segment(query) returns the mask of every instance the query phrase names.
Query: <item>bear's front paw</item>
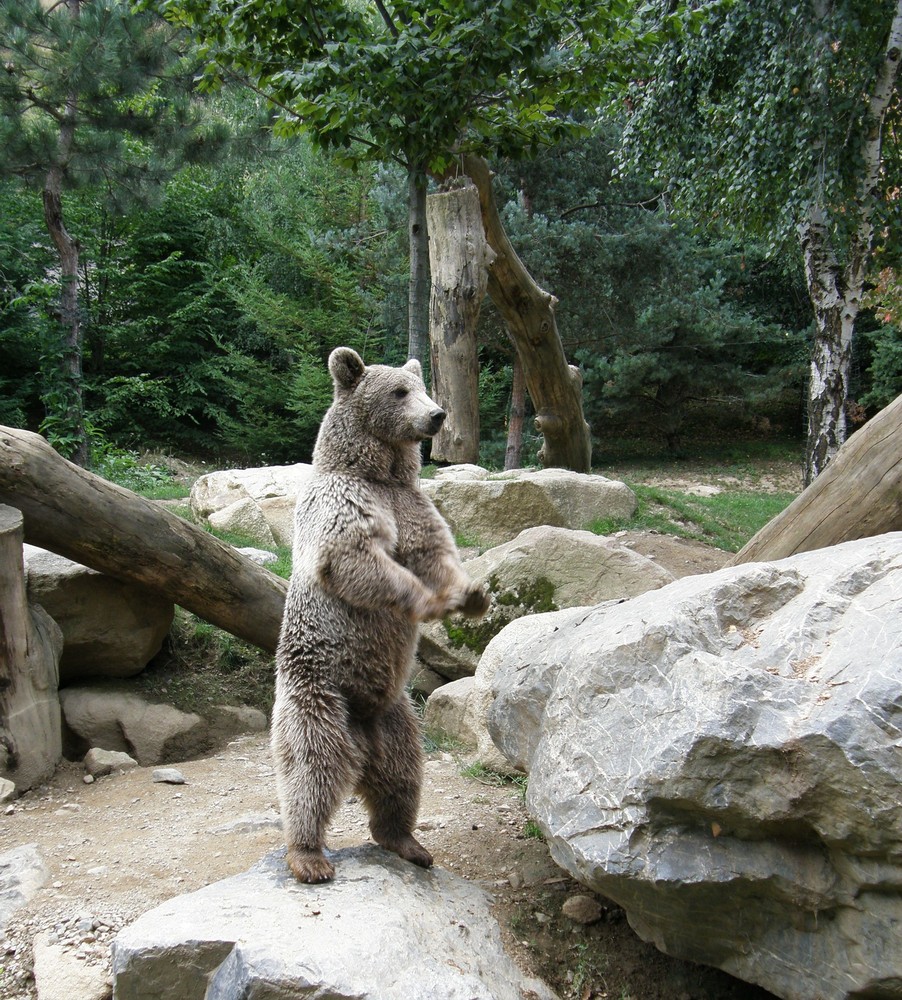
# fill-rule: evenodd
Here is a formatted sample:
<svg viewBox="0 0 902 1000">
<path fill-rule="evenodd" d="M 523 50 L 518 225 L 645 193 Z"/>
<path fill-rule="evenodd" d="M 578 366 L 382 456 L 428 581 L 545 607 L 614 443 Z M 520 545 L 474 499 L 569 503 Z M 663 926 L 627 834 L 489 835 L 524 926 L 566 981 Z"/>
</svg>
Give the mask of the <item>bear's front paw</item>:
<svg viewBox="0 0 902 1000">
<path fill-rule="evenodd" d="M 450 603 L 447 593 L 433 593 L 423 601 L 421 606 L 417 608 L 415 617 L 420 621 L 427 621 L 438 620 L 444 617 L 450 609 Z"/>
<path fill-rule="evenodd" d="M 472 617 L 477 618 L 483 616 L 488 610 L 490 603 L 490 599 L 489 595 L 482 586 L 476 585 L 472 585 L 464 594 L 462 599 L 456 609 L 460 613 L 468 617 Z"/>
</svg>

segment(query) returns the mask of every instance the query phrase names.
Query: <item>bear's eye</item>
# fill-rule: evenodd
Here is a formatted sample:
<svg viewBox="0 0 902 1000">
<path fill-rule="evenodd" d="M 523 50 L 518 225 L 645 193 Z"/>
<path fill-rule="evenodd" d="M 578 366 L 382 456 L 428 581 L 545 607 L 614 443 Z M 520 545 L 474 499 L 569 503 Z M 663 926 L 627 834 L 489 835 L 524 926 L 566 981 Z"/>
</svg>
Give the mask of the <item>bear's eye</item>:
<svg viewBox="0 0 902 1000">
<path fill-rule="evenodd" d="M 409 389 L 405 388 L 396 388 L 393 392 L 394 397 L 398 399 L 403 399 L 409 395 Z"/>
</svg>

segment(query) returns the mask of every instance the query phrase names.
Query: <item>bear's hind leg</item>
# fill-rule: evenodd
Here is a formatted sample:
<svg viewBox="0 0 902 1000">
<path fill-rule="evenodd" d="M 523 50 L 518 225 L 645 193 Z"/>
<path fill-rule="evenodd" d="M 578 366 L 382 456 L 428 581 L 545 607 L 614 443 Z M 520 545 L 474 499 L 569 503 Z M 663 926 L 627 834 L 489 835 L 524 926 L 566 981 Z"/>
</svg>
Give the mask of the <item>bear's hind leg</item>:
<svg viewBox="0 0 902 1000">
<path fill-rule="evenodd" d="M 419 803 L 423 768 L 419 724 L 408 697 L 404 696 L 384 713 L 371 720 L 365 730 L 366 745 L 363 766 L 357 788 L 370 814 L 370 828 L 373 838 L 378 844 L 420 867 L 429 868 L 433 862 L 432 856 L 413 836 Z"/>
<path fill-rule="evenodd" d="M 333 695 L 312 699 L 308 696 L 286 695 L 275 700 L 272 723 L 272 747 L 287 850 L 286 861 L 298 881 L 314 883 L 327 881 L 334 877 L 334 868 L 323 852 L 326 829 L 346 790 L 353 782 L 358 766 L 357 748 L 349 737 L 347 715 L 342 702 Z"/>
</svg>

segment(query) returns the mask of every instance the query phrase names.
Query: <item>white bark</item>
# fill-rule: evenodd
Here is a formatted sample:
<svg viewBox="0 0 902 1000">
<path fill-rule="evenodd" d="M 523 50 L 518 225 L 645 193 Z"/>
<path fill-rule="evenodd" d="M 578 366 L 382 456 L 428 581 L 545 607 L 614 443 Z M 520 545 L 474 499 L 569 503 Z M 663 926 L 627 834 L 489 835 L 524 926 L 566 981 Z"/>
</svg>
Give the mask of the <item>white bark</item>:
<svg viewBox="0 0 902 1000">
<path fill-rule="evenodd" d="M 799 228 L 809 292 L 815 312 L 816 328 L 811 360 L 808 439 L 806 451 L 805 484 L 810 484 L 834 457 L 847 437 L 846 403 L 848 399 L 854 326 L 860 306 L 865 276 L 873 242 L 873 224 L 882 160 L 882 131 L 887 109 L 894 93 L 902 52 L 902 0 L 897 0 L 895 12 L 870 97 L 861 149 L 863 167 L 858 196 L 854 204 L 855 224 L 845 265 L 840 267 L 831 244 L 830 233 L 823 206 L 812 205 Z"/>
</svg>

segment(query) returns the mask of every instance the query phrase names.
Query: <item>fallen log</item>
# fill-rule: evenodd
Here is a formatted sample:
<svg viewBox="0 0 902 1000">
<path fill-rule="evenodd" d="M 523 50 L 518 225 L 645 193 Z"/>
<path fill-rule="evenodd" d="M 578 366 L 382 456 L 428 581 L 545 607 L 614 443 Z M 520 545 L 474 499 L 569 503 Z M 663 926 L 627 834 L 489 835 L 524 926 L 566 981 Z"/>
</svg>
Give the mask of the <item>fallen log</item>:
<svg viewBox="0 0 902 1000">
<path fill-rule="evenodd" d="M 902 394 L 847 440 L 827 467 L 786 509 L 769 522 L 733 557 L 731 564 L 775 560 L 794 554 L 902 529 Z"/>
<path fill-rule="evenodd" d="M 39 434 L 0 426 L 0 502 L 19 509 L 23 513 L 25 540 L 116 578 L 145 586 L 211 623 L 267 651 L 275 652 L 287 588 L 287 582 L 237 552 L 234 548 L 155 503 L 84 470 L 62 458 Z"/>
</svg>

